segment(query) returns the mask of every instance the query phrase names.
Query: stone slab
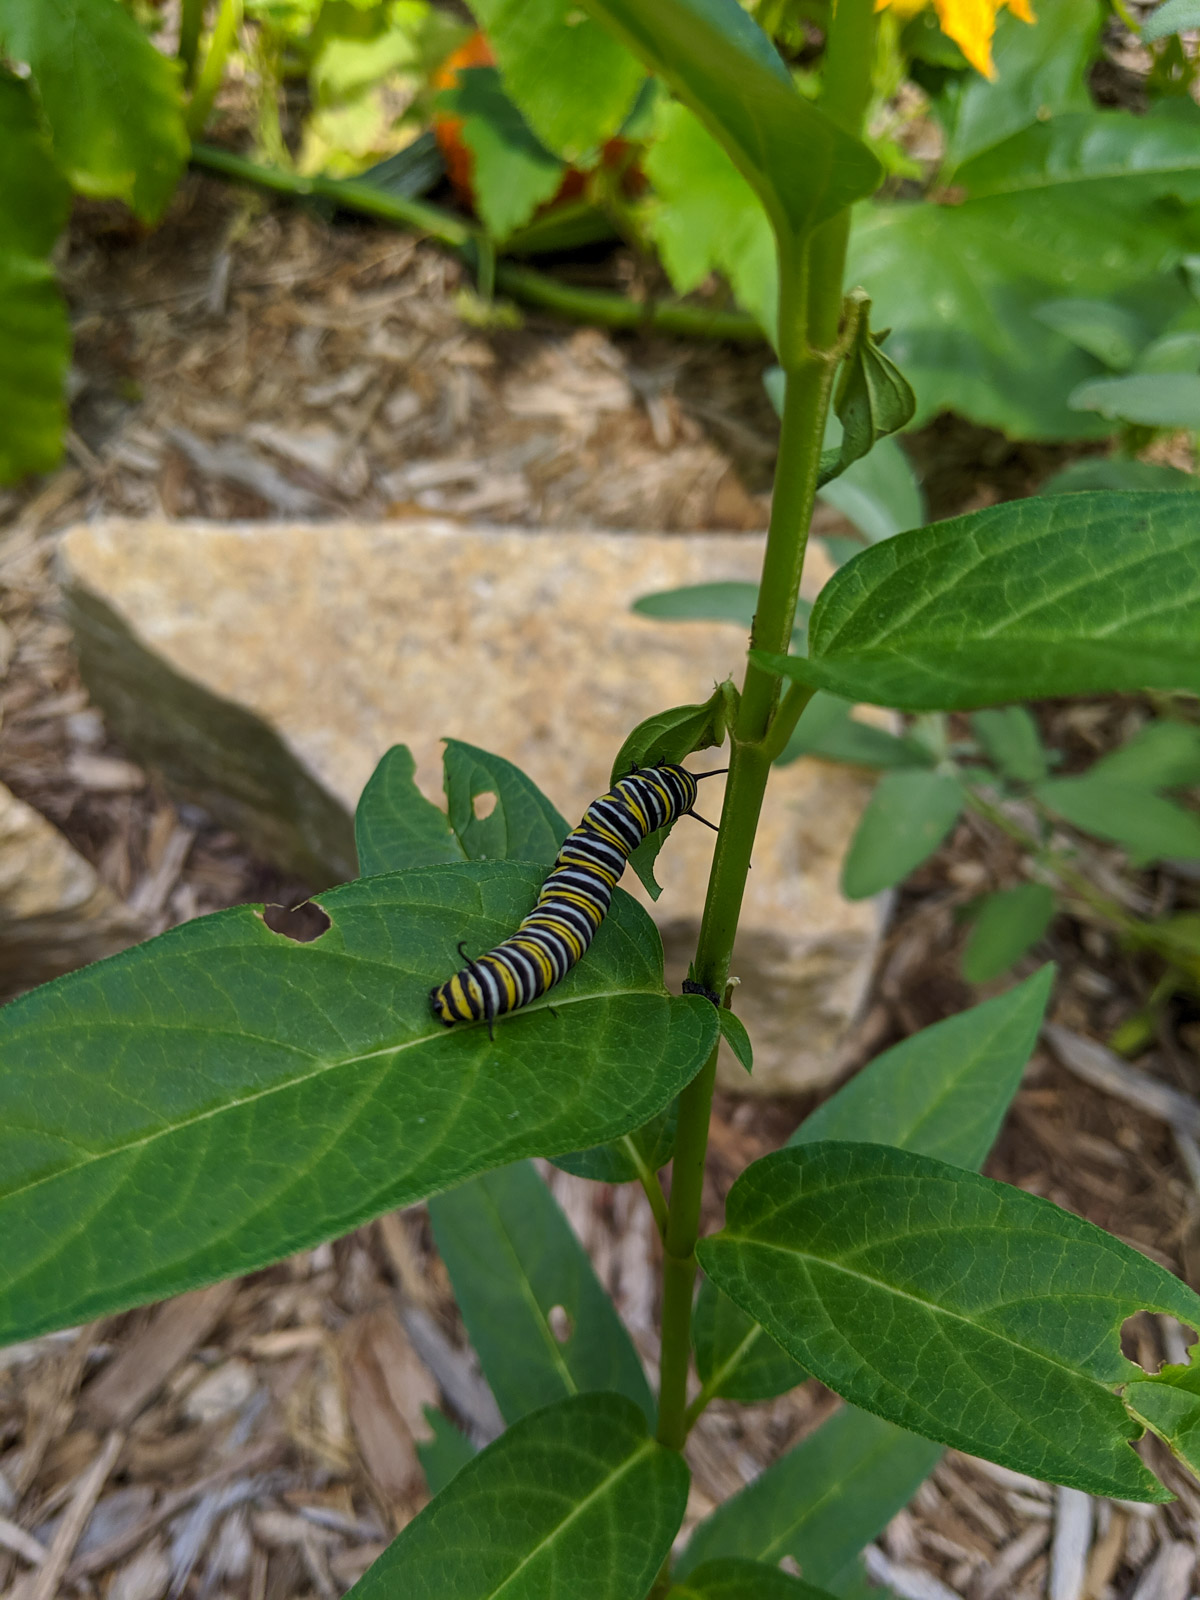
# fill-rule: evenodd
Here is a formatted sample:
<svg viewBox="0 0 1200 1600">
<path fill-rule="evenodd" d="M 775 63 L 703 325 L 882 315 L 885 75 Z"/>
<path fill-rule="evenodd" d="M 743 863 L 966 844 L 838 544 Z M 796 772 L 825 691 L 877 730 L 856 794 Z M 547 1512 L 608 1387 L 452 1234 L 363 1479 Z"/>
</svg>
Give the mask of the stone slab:
<svg viewBox="0 0 1200 1600">
<path fill-rule="evenodd" d="M 84 676 L 112 726 L 133 752 L 276 859 L 321 884 L 354 875 L 350 813 L 379 756 L 394 742 L 411 746 L 424 792 L 441 800 L 440 739 L 451 735 L 500 753 L 528 772 L 571 820 L 607 785 L 611 760 L 631 726 L 662 707 L 704 698 L 725 675 L 740 677 L 745 641 L 729 626 L 660 623 L 631 613 L 631 601 L 653 590 L 720 579 L 757 580 L 762 536 L 531 532 L 416 520 L 370 524 L 218 525 L 113 520 L 75 526 L 62 544 L 63 578 Z M 879 907 L 844 902 L 837 887 L 841 858 L 869 792 L 869 779 L 849 769 L 802 761 L 776 773 L 768 792 L 734 964 L 742 985 L 737 1003 L 757 1050 L 753 1084 L 726 1062 L 728 1086 L 768 1093 L 824 1082 L 837 1044 L 859 1004 L 879 937 Z M 658 859 L 664 894 L 652 911 L 664 935 L 669 977 L 678 985 L 693 950 L 712 846 L 709 830 L 685 822 Z M 717 817 L 722 779 L 704 788 L 703 811 Z"/>
</svg>

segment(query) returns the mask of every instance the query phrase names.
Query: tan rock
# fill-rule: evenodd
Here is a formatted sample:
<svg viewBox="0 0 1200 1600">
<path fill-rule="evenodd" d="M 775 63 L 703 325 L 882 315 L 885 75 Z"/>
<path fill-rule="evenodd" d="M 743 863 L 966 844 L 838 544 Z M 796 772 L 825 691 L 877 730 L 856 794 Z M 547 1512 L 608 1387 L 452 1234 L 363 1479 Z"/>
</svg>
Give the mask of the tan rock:
<svg viewBox="0 0 1200 1600">
<path fill-rule="evenodd" d="M 96 872 L 47 819 L 0 784 L 0 995 L 9 996 L 130 944 L 137 936 L 133 919 L 98 878 Z"/>
<path fill-rule="evenodd" d="M 412 747 L 424 791 L 441 799 L 440 738 L 452 735 L 502 754 L 522 767 L 572 820 L 606 784 L 613 756 L 630 728 L 656 709 L 705 698 L 716 681 L 741 673 L 744 642 L 730 626 L 652 622 L 629 611 L 637 595 L 682 584 L 758 577 L 762 537 L 729 535 L 548 534 L 416 520 L 374 524 L 214 525 L 111 520 L 74 527 L 63 544 L 64 576 L 84 674 L 109 723 L 134 753 L 277 859 L 323 883 L 354 874 L 349 813 L 380 755 L 395 742 Z M 878 907 L 844 902 L 837 889 L 841 858 L 869 791 L 869 780 L 850 770 L 803 761 L 775 773 L 764 812 L 734 967 L 743 982 L 737 1003 L 757 1049 L 753 1085 L 728 1061 L 729 1086 L 772 1093 L 816 1084 L 860 1000 L 878 939 Z M 664 933 L 670 979 L 678 984 L 694 944 L 713 842 L 709 831 L 685 822 L 658 860 L 664 894 L 653 911 Z M 717 818 L 722 779 L 704 788 L 702 811 Z"/>
</svg>

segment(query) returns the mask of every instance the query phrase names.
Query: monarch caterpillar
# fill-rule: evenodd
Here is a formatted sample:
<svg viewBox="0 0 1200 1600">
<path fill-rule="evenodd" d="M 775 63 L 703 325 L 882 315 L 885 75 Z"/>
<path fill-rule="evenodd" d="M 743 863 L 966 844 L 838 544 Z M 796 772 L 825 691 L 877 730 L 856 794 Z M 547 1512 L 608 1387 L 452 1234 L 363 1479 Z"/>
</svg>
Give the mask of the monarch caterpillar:
<svg viewBox="0 0 1200 1600">
<path fill-rule="evenodd" d="M 543 885 L 537 903 L 510 938 L 475 960 L 466 959 L 462 943 L 458 945 L 466 966 L 429 992 L 432 1012 L 444 1025 L 486 1019 L 490 1034 L 494 1018 L 525 1006 L 557 984 L 582 957 L 610 906 L 612 894 L 632 851 L 651 833 L 693 812 L 700 779 L 717 773 L 694 774 L 678 764 L 666 763 L 651 768 L 635 769 L 589 805 L 579 825 L 566 838 Z"/>
</svg>

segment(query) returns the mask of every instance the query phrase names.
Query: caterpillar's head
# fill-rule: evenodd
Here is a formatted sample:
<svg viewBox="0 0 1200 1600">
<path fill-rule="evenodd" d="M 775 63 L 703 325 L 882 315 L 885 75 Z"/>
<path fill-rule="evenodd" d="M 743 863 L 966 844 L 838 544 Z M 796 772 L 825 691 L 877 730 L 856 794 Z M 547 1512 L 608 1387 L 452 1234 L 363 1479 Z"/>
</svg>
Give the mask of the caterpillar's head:
<svg viewBox="0 0 1200 1600">
<path fill-rule="evenodd" d="M 431 989 L 429 996 L 431 1012 L 436 1019 L 448 1026 L 453 1024 L 457 1019 L 451 1010 L 447 992 L 450 983 L 445 983 Z"/>
</svg>

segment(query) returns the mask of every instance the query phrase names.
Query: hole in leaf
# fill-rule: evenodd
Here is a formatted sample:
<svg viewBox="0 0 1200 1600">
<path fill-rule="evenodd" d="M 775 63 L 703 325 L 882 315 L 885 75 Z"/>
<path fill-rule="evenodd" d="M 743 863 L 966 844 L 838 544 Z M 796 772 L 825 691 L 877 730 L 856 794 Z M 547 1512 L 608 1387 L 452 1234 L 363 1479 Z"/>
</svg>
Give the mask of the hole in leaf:
<svg viewBox="0 0 1200 1600">
<path fill-rule="evenodd" d="M 1133 1361 L 1151 1376 L 1157 1375 L 1165 1365 L 1187 1366 L 1192 1361 L 1197 1332 L 1170 1315 L 1138 1311 L 1125 1320 L 1121 1329 L 1121 1349 L 1126 1358 Z"/>
<path fill-rule="evenodd" d="M 557 1342 L 564 1344 L 569 1340 L 573 1331 L 572 1321 L 566 1309 L 561 1305 L 555 1305 L 547 1312 L 547 1322 Z"/>
<path fill-rule="evenodd" d="M 318 940 L 332 925 L 332 919 L 323 908 L 311 901 L 305 901 L 293 907 L 269 904 L 264 907 L 262 914 L 263 920 L 270 930 L 295 942 L 306 944 Z"/>
<path fill-rule="evenodd" d="M 498 802 L 498 795 L 492 791 L 485 791 L 473 797 L 472 804 L 473 814 L 476 819 L 482 821 L 492 814 Z"/>
</svg>

